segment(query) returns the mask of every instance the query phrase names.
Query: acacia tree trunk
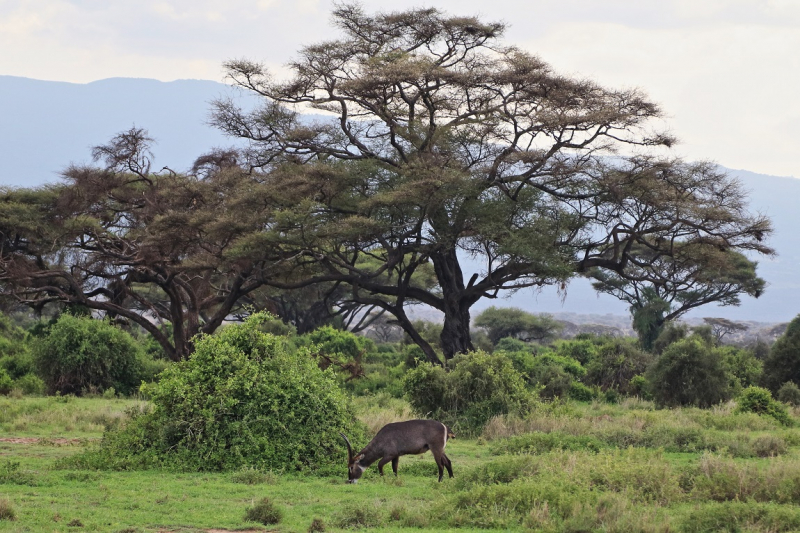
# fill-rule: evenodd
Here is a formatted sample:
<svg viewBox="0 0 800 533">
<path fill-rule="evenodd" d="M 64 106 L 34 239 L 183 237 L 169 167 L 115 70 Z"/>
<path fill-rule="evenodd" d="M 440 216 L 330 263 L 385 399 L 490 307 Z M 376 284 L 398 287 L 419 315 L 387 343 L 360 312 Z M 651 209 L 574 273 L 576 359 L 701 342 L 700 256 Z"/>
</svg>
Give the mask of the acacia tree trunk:
<svg viewBox="0 0 800 533">
<path fill-rule="evenodd" d="M 470 314 L 469 310 L 472 304 L 464 298 L 465 289 L 462 271 L 457 257 L 456 250 L 453 248 L 445 251 L 434 253 L 431 257 L 442 292 L 442 310 L 444 314 L 444 322 L 441 337 L 442 349 L 446 360 L 453 358 L 456 354 L 469 352 L 474 349 L 471 341 L 470 328 Z"/>
</svg>

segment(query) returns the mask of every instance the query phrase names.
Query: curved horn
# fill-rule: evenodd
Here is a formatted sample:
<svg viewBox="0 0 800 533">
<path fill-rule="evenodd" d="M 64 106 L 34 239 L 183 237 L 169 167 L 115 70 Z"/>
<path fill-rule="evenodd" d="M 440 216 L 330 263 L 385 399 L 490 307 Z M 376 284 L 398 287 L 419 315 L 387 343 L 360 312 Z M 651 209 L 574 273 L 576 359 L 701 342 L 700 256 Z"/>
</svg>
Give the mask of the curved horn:
<svg viewBox="0 0 800 533">
<path fill-rule="evenodd" d="M 347 446 L 348 452 L 348 463 L 352 461 L 353 453 L 350 441 L 349 440 L 344 433 L 341 432 L 339 433 L 345 441 Z"/>
</svg>

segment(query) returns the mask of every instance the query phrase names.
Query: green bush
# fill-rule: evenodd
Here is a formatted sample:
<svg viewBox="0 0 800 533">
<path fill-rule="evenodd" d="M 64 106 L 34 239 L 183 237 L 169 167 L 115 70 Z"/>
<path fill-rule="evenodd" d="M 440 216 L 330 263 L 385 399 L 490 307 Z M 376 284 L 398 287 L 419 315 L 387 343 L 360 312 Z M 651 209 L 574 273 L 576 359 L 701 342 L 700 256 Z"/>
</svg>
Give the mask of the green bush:
<svg viewBox="0 0 800 533">
<path fill-rule="evenodd" d="M 528 383 L 539 387 L 539 394 L 542 398 L 551 399 L 558 397 L 563 398 L 568 397 L 573 387 L 586 371 L 578 361 L 567 356 L 562 356 L 550 351 L 546 351 L 539 355 L 535 355 L 528 352 L 512 352 L 506 355 L 512 360 L 515 367 L 525 378 Z"/>
<path fill-rule="evenodd" d="M 421 415 L 439 419 L 457 430 L 462 429 L 469 433 L 477 431 L 492 417 L 501 414 L 526 412 L 535 404 L 535 396 L 526 389 L 523 378 L 513 366 L 509 358 L 504 353 L 488 354 L 478 351 L 456 356 L 451 362 L 453 369 L 448 373 L 441 367 L 425 362 L 407 373 L 404 379 L 404 390 L 414 410 Z"/>
<path fill-rule="evenodd" d="M 373 341 L 365 337 L 354 334 L 352 332 L 336 329 L 331 326 L 323 326 L 303 336 L 303 339 L 316 346 L 319 351 L 329 356 L 344 360 L 351 360 L 359 358 L 368 352 L 375 351 L 375 346 Z"/>
<path fill-rule="evenodd" d="M 737 392 L 746 387 L 757 385 L 761 380 L 763 370 L 761 361 L 756 358 L 752 350 L 743 349 L 732 346 L 724 346 L 717 349 L 722 353 L 723 360 L 728 372 L 732 379 L 732 383 L 733 389 Z"/>
<path fill-rule="evenodd" d="M 286 339 L 261 332 L 258 324 L 266 315 L 256 314 L 243 323 L 223 328 L 214 335 L 199 337 L 195 343 L 195 352 L 186 360 L 172 365 L 163 372 L 158 383 L 145 387 L 153 406 L 151 410 L 132 414 L 131 419 L 122 429 L 107 431 L 99 449 L 79 456 L 72 462 L 78 466 L 120 469 L 162 467 L 192 471 L 235 470 L 247 465 L 262 470 L 285 471 L 300 470 L 324 473 L 341 473 L 344 466 L 343 444 L 339 432 L 348 433 L 355 446 L 363 439 L 363 430 L 355 421 L 347 396 L 338 385 L 332 371 L 320 369 L 307 349 L 292 348 Z"/>
<path fill-rule="evenodd" d="M 0 368 L 0 394 L 4 395 L 8 395 L 11 391 L 14 386 L 14 381 L 8 374 L 4 368 Z"/>
<path fill-rule="evenodd" d="M 590 402 L 598 397 L 598 390 L 587 386 L 580 382 L 573 382 L 568 392 L 568 396 L 573 400 L 585 402 Z"/>
<path fill-rule="evenodd" d="M 284 515 L 280 508 L 276 507 L 272 501 L 267 498 L 264 498 L 251 507 L 247 509 L 244 516 L 244 520 L 254 522 L 260 523 L 264 525 L 269 525 L 278 524 Z"/>
<path fill-rule="evenodd" d="M 557 341 L 554 345 L 556 354 L 562 356 L 571 358 L 577 361 L 583 365 L 587 364 L 597 353 L 598 347 L 603 341 L 603 337 L 598 337 L 588 334 L 581 334 L 574 339 Z"/>
<path fill-rule="evenodd" d="M 731 378 L 719 350 L 715 349 L 699 337 L 693 336 L 675 342 L 666 347 L 661 355 L 649 369 L 646 374 L 654 400 L 660 406 L 670 407 L 692 405 L 700 407 L 709 407 L 731 398 Z"/>
<path fill-rule="evenodd" d="M 753 443 L 753 449 L 756 456 L 761 457 L 775 457 L 784 454 L 788 448 L 786 441 L 779 436 L 773 435 L 764 435 L 755 439 Z"/>
<path fill-rule="evenodd" d="M 773 392 L 777 392 L 778 388 L 789 380 L 800 384 L 800 315 L 791 321 L 783 335 L 772 345 L 768 355 L 764 361 L 762 383 Z"/>
<path fill-rule="evenodd" d="M 777 397 L 779 401 L 794 406 L 800 406 L 800 388 L 794 382 L 788 381 L 782 385 L 778 391 Z"/>
<path fill-rule="evenodd" d="M 46 387 L 44 381 L 34 374 L 30 373 L 21 377 L 14 382 L 14 386 L 22 390 L 25 395 L 40 395 L 44 394 Z"/>
<path fill-rule="evenodd" d="M 747 387 L 737 399 L 737 412 L 750 412 L 768 415 L 774 418 L 783 425 L 792 425 L 793 423 L 784 405 L 773 399 L 769 390 L 759 387 Z"/>
<path fill-rule="evenodd" d="M 604 391 L 613 389 L 624 395 L 631 395 L 637 392 L 636 388 L 630 382 L 635 376 L 644 373 L 653 357 L 638 348 L 632 339 L 609 339 L 597 347 L 595 352 L 585 364 L 586 370 L 586 376 L 582 379 L 585 384 L 598 386 Z"/>
<path fill-rule="evenodd" d="M 505 337 L 496 342 L 495 351 L 503 351 L 508 353 L 515 352 L 531 352 L 531 346 L 527 343 L 521 340 L 511 337 Z"/>
<path fill-rule="evenodd" d="M 101 392 L 110 387 L 126 395 L 132 392 L 142 382 L 143 358 L 138 345 L 129 334 L 104 321 L 64 314 L 50 327 L 45 335 L 33 344 L 34 357 L 39 376 L 43 379 L 49 393 L 80 394 L 86 391 Z"/>
<path fill-rule="evenodd" d="M 33 371 L 34 367 L 33 359 L 30 352 L 26 332 L 13 324 L 9 318 L 0 313 L 0 369 L 5 369 L 9 376 L 15 380 Z"/>
<path fill-rule="evenodd" d="M 403 394 L 402 379 L 407 369 L 404 363 L 397 364 L 396 366 L 390 366 L 378 363 L 363 364 L 364 376 L 357 379 L 349 380 L 345 382 L 345 388 L 356 395 L 361 395 L 381 393 L 385 393 L 396 398 L 402 398 Z"/>
<path fill-rule="evenodd" d="M 575 382 L 575 376 L 566 370 L 563 366 L 552 360 L 544 360 L 535 365 L 528 376 L 528 380 L 530 384 L 538 386 L 540 396 L 545 399 L 552 400 L 556 398 L 567 398 Z"/>
</svg>

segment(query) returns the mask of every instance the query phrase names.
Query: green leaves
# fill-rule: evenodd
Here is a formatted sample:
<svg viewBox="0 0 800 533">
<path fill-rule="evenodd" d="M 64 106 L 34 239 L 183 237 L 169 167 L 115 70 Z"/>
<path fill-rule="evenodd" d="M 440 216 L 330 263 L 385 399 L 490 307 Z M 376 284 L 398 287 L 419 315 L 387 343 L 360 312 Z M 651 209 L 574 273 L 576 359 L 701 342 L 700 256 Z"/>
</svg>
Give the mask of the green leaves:
<svg viewBox="0 0 800 533">
<path fill-rule="evenodd" d="M 152 411 L 135 418 L 117 434 L 108 435 L 100 454 L 110 459 L 116 455 L 127 458 L 131 465 L 153 464 L 181 470 L 234 470 L 246 465 L 262 469 L 280 471 L 308 470 L 329 472 L 342 464 L 340 431 L 359 436 L 346 395 L 338 386 L 332 372 L 320 370 L 308 350 L 292 348 L 285 339 L 261 332 L 259 325 L 267 316 L 258 313 L 242 324 L 228 326 L 215 335 L 206 335 L 196 340 L 196 350 L 188 360 L 176 364 L 164 371 L 159 382 L 146 388 L 154 406 Z M 131 451 L 131 438 L 140 444 Z"/>
</svg>

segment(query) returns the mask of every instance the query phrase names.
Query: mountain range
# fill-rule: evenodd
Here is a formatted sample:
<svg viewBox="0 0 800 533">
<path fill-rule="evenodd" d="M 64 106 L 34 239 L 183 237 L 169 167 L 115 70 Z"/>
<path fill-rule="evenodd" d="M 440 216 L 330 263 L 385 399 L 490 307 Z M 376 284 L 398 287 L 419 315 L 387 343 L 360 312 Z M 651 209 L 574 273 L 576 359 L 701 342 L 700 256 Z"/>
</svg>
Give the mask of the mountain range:
<svg viewBox="0 0 800 533">
<path fill-rule="evenodd" d="M 165 165 L 176 170 L 188 169 L 196 157 L 214 147 L 230 146 L 237 144 L 207 124 L 211 100 L 221 97 L 232 97 L 248 107 L 258 102 L 252 97 L 224 84 L 206 80 L 183 80 L 164 82 L 149 79 L 115 78 L 84 84 L 36 80 L 10 76 L 0 77 L 0 187 L 33 187 L 58 180 L 60 171 L 71 163 L 89 163 L 91 147 L 105 143 L 115 134 L 135 126 L 145 128 L 156 141 L 154 169 Z M 777 257 L 759 259 L 759 273 L 770 285 L 759 300 L 744 296 L 740 307 L 705 306 L 689 314 L 695 318 L 709 316 L 766 323 L 787 322 L 800 312 L 800 210 L 797 205 L 800 198 L 800 179 L 759 174 L 756 169 L 744 170 L 726 169 L 741 181 L 749 192 L 751 210 L 767 214 L 772 220 L 776 231 L 769 244 L 777 250 Z M 540 292 L 520 291 L 503 300 L 480 302 L 474 310 L 491 305 L 520 307 L 532 312 L 627 315 L 627 306 L 607 295 L 597 296 L 587 280 L 577 279 L 562 294 L 548 288 Z"/>
</svg>

